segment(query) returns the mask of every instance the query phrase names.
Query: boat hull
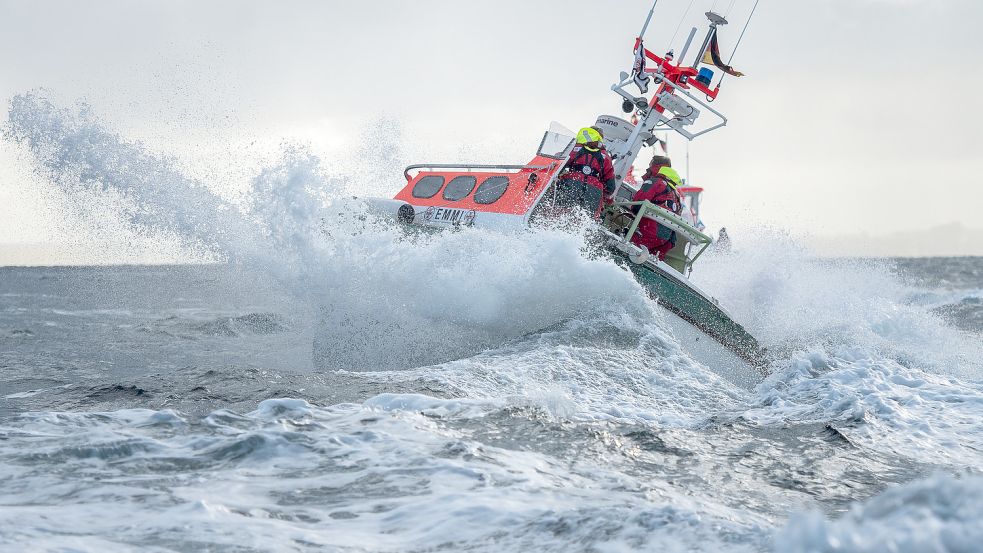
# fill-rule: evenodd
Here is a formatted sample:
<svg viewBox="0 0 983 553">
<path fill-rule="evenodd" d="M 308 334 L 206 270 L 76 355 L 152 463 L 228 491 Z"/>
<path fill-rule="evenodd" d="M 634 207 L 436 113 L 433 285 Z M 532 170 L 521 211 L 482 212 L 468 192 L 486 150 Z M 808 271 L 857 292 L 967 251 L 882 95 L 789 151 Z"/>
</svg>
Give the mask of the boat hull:
<svg viewBox="0 0 983 553">
<path fill-rule="evenodd" d="M 765 374 L 760 367 L 746 360 L 727 347 L 672 311 L 666 309 L 664 320 L 670 328 L 675 339 L 681 344 L 687 356 L 701 364 L 717 375 L 739 387 L 748 390 L 753 390 L 755 386 L 761 382 Z"/>
<path fill-rule="evenodd" d="M 760 379 L 764 374 L 765 355 L 757 340 L 739 324 L 732 319 L 714 300 L 700 291 L 684 277 L 671 268 L 662 265 L 652 260 L 641 263 L 634 263 L 627 253 L 612 247 L 611 252 L 617 262 L 628 268 L 634 275 L 636 279 L 660 305 L 722 346 L 734 357 L 752 367 Z"/>
</svg>

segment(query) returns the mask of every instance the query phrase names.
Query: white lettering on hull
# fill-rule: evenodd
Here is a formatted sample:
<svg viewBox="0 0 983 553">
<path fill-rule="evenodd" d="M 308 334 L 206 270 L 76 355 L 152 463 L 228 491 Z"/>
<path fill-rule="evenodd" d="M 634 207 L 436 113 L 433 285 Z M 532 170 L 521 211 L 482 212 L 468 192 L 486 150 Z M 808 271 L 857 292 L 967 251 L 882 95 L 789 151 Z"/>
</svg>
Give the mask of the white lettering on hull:
<svg viewBox="0 0 983 553">
<path fill-rule="evenodd" d="M 473 225 L 477 215 L 476 210 L 470 210 L 442 207 L 437 207 L 431 206 L 426 209 L 425 214 L 425 220 L 429 223 L 440 224 L 469 226 Z"/>
</svg>

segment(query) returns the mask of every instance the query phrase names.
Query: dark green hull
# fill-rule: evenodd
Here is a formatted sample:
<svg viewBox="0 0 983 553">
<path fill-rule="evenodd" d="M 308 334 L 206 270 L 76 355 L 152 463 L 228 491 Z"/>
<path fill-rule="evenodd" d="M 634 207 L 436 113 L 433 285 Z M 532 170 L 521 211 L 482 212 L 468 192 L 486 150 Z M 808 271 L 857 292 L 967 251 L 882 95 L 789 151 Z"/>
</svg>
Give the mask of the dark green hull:
<svg viewBox="0 0 983 553">
<path fill-rule="evenodd" d="M 630 262 L 627 255 L 622 252 L 612 248 L 611 251 L 617 261 L 631 270 L 637 281 L 643 285 L 658 303 L 718 342 L 743 360 L 755 367 L 762 367 L 764 363 L 764 352 L 755 338 L 740 325 L 734 321 L 715 303 L 686 284 L 684 277 L 672 275 L 675 271 L 653 268 L 646 264 L 638 264 Z"/>
</svg>

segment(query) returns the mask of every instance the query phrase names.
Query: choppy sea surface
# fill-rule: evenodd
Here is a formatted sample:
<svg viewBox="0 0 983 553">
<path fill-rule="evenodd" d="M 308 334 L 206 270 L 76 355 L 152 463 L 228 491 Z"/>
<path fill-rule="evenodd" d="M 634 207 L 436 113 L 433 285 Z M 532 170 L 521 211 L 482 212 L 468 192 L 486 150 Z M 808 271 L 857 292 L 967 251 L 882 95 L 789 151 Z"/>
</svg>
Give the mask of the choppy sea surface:
<svg viewBox="0 0 983 553">
<path fill-rule="evenodd" d="M 111 132 L 87 112 L 55 106 L 41 95 L 14 98 L 5 137 L 25 150 L 46 182 L 95 214 L 107 208 L 131 227 L 171 235 L 213 251 L 226 261 L 209 265 L 0 268 L 0 550 L 73 551 L 978 551 L 983 535 L 983 258 L 817 260 L 777 235 L 736 237 L 734 252 L 710 252 L 693 277 L 770 349 L 768 373 L 752 390 L 736 386 L 690 356 L 663 312 L 623 269 L 591 254 L 582 234 L 541 229 L 511 236 L 467 229 L 435 235 L 408 234 L 370 216 L 309 156 L 292 151 L 251 181 L 249 201 L 231 205 L 154 153 Z"/>
</svg>

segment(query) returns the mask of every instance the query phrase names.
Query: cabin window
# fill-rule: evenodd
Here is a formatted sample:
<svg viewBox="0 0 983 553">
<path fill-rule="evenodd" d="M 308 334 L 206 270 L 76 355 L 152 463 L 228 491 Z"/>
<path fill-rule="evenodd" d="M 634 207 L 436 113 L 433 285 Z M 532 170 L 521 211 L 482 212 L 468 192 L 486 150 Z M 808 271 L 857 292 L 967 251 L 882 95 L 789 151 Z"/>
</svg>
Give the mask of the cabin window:
<svg viewBox="0 0 983 553">
<path fill-rule="evenodd" d="M 443 193 L 443 199 L 450 201 L 456 201 L 464 198 L 469 195 L 474 188 L 477 181 L 476 177 L 470 176 L 458 176 L 451 180 L 447 185 Z"/>
<path fill-rule="evenodd" d="M 509 184 L 509 178 L 502 176 L 493 176 L 484 180 L 478 188 L 474 195 L 474 201 L 479 204 L 492 204 L 501 198 L 507 189 Z"/>
<path fill-rule="evenodd" d="M 444 183 L 444 176 L 428 175 L 420 179 L 414 186 L 412 190 L 412 196 L 416 198 L 431 198 L 440 190 Z"/>
</svg>

